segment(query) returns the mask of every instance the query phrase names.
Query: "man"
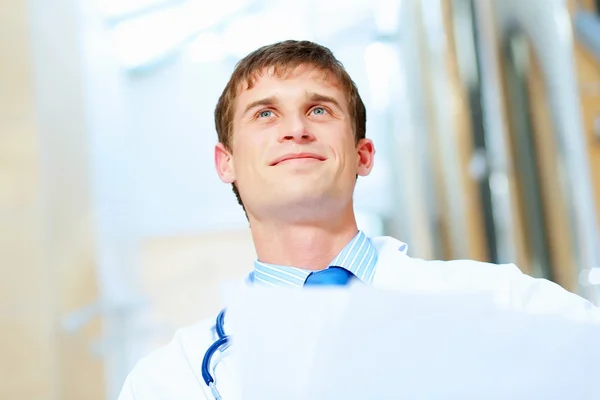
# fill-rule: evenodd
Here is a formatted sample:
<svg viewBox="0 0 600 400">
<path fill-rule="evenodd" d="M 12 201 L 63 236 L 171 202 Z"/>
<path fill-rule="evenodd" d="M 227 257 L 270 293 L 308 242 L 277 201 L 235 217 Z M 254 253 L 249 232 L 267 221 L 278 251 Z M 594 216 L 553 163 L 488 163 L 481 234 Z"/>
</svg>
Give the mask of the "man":
<svg viewBox="0 0 600 400">
<path fill-rule="evenodd" d="M 513 265 L 500 266 L 470 261 L 441 262 L 412 259 L 406 253 L 406 245 L 392 238 L 369 238 L 358 230 L 353 209 L 353 194 L 357 176 L 368 176 L 373 166 L 375 149 L 372 141 L 365 137 L 366 111 L 356 87 L 342 66 L 327 48 L 307 41 L 287 41 L 260 48 L 239 62 L 217 104 L 215 118 L 219 141 L 215 149 L 216 170 L 222 181 L 231 185 L 248 218 L 257 255 L 250 280 L 256 284 L 297 288 L 310 283 L 337 283 L 326 273 L 335 272 L 344 282 L 351 280 L 386 288 L 426 291 L 481 290 L 489 292 L 500 306 L 532 312 L 553 313 L 573 317 L 591 318 L 597 311 L 589 302 L 548 281 L 534 279 L 523 274 Z M 225 365 L 203 377 L 203 362 L 208 348 L 215 342 L 212 320 L 180 330 L 170 344 L 140 361 L 127 379 L 120 398 L 124 400 L 175 399 L 196 399 L 216 397 L 207 384 L 214 376 L 224 399 L 233 398 L 235 381 Z"/>
</svg>

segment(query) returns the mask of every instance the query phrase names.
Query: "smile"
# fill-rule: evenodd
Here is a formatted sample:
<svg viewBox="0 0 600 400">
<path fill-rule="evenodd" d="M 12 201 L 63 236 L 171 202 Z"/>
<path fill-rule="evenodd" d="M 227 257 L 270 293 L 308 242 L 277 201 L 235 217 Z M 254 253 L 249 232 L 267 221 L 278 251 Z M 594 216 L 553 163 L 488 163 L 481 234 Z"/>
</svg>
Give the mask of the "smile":
<svg viewBox="0 0 600 400">
<path fill-rule="evenodd" d="M 279 158 L 270 164 L 272 166 L 278 165 L 284 163 L 292 163 L 301 164 L 318 162 L 327 160 L 326 158 L 312 153 L 299 153 L 297 154 L 289 154 Z"/>
</svg>

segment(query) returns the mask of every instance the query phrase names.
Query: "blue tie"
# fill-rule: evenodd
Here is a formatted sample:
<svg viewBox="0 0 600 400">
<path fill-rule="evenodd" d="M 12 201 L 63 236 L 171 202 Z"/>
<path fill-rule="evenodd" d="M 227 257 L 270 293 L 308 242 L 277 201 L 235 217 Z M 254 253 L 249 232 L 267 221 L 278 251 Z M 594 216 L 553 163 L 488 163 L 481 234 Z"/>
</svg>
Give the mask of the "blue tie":
<svg viewBox="0 0 600 400">
<path fill-rule="evenodd" d="M 341 267 L 335 266 L 331 266 L 324 270 L 316 272 L 312 272 L 305 281 L 305 286 L 313 286 L 334 285 L 343 286 L 347 285 L 354 276 L 351 272 Z"/>
</svg>

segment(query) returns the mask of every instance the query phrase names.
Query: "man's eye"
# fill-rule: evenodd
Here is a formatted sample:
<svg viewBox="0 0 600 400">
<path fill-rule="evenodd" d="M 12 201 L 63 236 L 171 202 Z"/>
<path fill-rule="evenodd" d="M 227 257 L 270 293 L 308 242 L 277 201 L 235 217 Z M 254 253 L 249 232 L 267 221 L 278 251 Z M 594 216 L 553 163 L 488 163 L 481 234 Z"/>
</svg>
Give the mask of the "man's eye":
<svg viewBox="0 0 600 400">
<path fill-rule="evenodd" d="M 272 111 L 270 110 L 264 110 L 259 113 L 259 118 L 264 118 L 272 116 Z"/>
<path fill-rule="evenodd" d="M 316 115 L 322 115 L 327 113 L 326 109 L 323 107 L 314 107 L 311 112 Z"/>
</svg>

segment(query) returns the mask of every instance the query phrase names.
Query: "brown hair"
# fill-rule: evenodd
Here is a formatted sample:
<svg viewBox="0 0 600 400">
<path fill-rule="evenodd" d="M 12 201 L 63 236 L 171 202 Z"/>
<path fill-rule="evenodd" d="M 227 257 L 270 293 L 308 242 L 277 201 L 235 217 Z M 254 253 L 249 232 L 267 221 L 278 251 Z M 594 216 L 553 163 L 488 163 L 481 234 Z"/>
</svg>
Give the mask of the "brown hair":
<svg viewBox="0 0 600 400">
<path fill-rule="evenodd" d="M 231 152 L 231 142 L 233 134 L 233 116 L 235 111 L 234 106 L 236 98 L 244 87 L 251 89 L 259 75 L 267 68 L 274 68 L 274 74 L 279 77 L 285 77 L 285 75 L 301 65 L 311 65 L 334 77 L 346 94 L 347 104 L 351 119 L 356 142 L 365 137 L 366 129 L 366 110 L 357 88 L 339 60 L 336 59 L 331 50 L 321 45 L 308 41 L 287 40 L 259 48 L 238 62 L 229 81 L 219 99 L 215 111 L 215 123 L 219 141 Z M 233 183 L 233 190 L 240 205 L 244 206 L 236 186 Z"/>
</svg>

